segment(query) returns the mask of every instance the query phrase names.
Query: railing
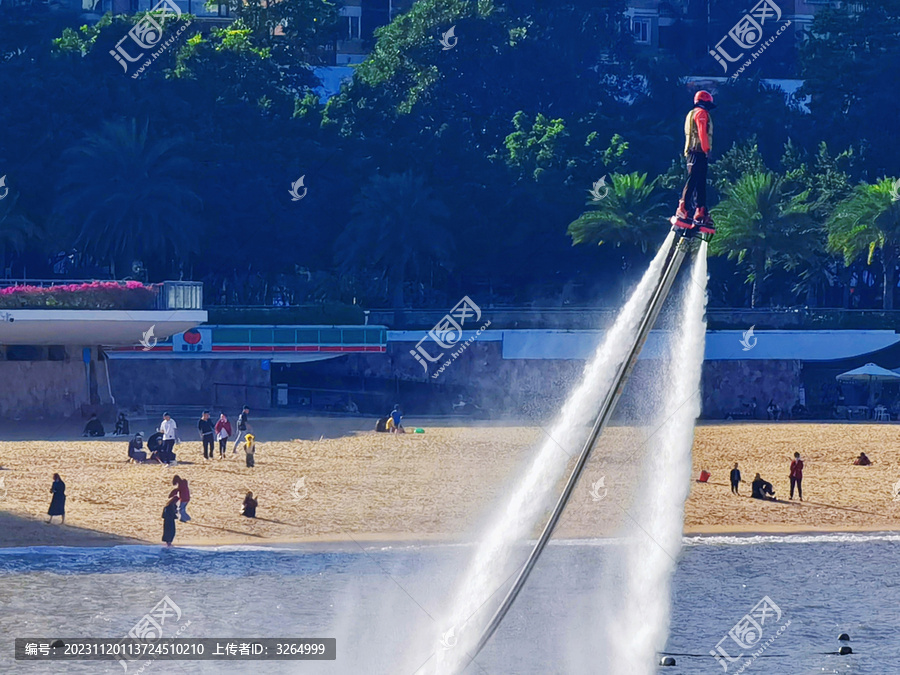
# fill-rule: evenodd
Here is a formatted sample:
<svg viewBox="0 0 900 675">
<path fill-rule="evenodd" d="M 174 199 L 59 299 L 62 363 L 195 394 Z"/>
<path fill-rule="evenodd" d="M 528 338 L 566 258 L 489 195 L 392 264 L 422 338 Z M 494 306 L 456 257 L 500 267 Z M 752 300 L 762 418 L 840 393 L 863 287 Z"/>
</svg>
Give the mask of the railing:
<svg viewBox="0 0 900 675">
<path fill-rule="evenodd" d="M 855 310 L 832 308 L 708 308 L 707 313 L 708 328 L 712 330 L 745 330 L 753 324 L 757 329 L 808 330 L 900 330 L 900 310 Z M 618 312 L 619 308 L 577 307 L 556 307 L 548 308 L 481 305 L 482 321 L 491 320 L 492 329 L 601 329 L 610 325 Z M 372 309 L 368 315 L 369 323 L 383 325 L 395 330 L 427 330 L 436 325 L 447 313 L 448 309 L 406 309 L 396 312 L 389 309 Z"/>
<path fill-rule="evenodd" d="M 173 281 L 166 281 L 162 283 L 156 299 L 155 309 L 168 310 L 199 310 L 203 308 L 203 282 Z"/>
</svg>

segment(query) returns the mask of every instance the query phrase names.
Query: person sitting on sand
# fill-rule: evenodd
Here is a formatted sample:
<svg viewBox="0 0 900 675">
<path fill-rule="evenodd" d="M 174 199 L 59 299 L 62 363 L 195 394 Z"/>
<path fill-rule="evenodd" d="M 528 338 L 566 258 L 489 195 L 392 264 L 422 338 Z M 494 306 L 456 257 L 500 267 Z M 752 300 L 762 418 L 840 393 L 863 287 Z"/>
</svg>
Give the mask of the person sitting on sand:
<svg viewBox="0 0 900 675">
<path fill-rule="evenodd" d="M 865 453 L 861 452 L 859 456 L 853 463 L 855 465 L 864 466 L 868 466 L 872 464 L 871 460 L 867 456 Z"/>
<path fill-rule="evenodd" d="M 176 533 L 176 527 L 175 523 L 177 515 L 176 504 L 177 500 L 177 496 L 170 496 L 162 513 L 162 518 L 164 521 L 162 541 L 165 542 L 167 547 L 171 547 Z"/>
<path fill-rule="evenodd" d="M 388 427 L 388 431 L 392 433 L 405 433 L 405 430 L 401 424 L 402 416 L 399 409 L 399 405 L 395 405 L 389 416 Z"/>
<path fill-rule="evenodd" d="M 129 462 L 137 462 L 139 463 L 147 461 L 147 457 L 146 453 L 143 449 L 143 436 L 141 432 L 137 432 L 132 440 L 129 441 L 128 452 Z"/>
<path fill-rule="evenodd" d="M 129 422 L 126 417 L 124 412 L 120 412 L 116 422 L 115 427 L 114 435 L 120 436 L 123 435 L 129 435 L 130 431 Z"/>
<path fill-rule="evenodd" d="M 258 500 L 254 498 L 253 493 L 248 491 L 243 502 L 241 510 L 241 515 L 245 517 L 252 518 L 256 518 L 256 509 L 258 505 Z"/>
<path fill-rule="evenodd" d="M 768 499 L 775 500 L 774 491 L 772 484 L 762 479 L 759 473 L 757 473 L 753 482 L 752 483 L 752 498 L 759 499 Z"/>
<path fill-rule="evenodd" d="M 85 426 L 83 432 L 83 436 L 88 437 L 105 437 L 105 431 L 96 413 L 93 413 Z"/>
<path fill-rule="evenodd" d="M 739 485 L 741 481 L 741 475 L 738 463 L 735 463 L 733 468 L 730 473 L 731 490 L 733 494 L 739 495 Z"/>
</svg>

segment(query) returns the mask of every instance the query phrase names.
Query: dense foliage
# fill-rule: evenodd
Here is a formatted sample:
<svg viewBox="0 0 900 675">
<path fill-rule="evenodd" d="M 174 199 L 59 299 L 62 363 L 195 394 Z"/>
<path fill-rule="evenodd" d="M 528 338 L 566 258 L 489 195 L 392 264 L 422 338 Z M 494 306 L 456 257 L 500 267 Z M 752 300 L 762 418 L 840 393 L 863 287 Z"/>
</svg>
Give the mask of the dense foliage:
<svg viewBox="0 0 900 675">
<path fill-rule="evenodd" d="M 258 305 L 342 302 L 372 307 L 448 307 L 466 293 L 482 304 L 616 304 L 624 282 L 639 274 L 661 240 L 684 179 L 682 125 L 692 97 L 683 75 L 720 72 L 710 56 L 642 48 L 632 43 L 623 1 L 421 0 L 376 32 L 370 57 L 332 100 L 321 103 L 312 67 L 324 63 L 341 26 L 336 5 L 325 0 L 232 1 L 233 23 L 194 20 L 136 79 L 109 54 L 141 17 L 112 17 L 84 27 L 76 16 L 34 7 L 0 7 L 0 121 L 0 172 L 10 193 L 0 201 L 0 267 L 9 275 L 202 280 L 210 303 Z M 884 115 L 898 107 L 900 92 L 889 84 L 900 55 L 893 0 L 876 0 L 818 14 L 807 40 L 793 55 L 786 51 L 760 57 L 754 71 L 718 89 L 710 193 L 720 231 L 712 249 L 712 304 L 735 306 L 892 307 L 900 258 L 900 206 L 893 178 L 900 173 L 900 142 Z M 802 109 L 760 79 L 783 73 L 787 61 L 803 76 L 809 106 Z M 457 44 L 446 49 L 439 40 L 453 26 Z M 165 24 L 165 36 L 173 36 L 189 17 Z M 300 201 L 289 192 L 301 175 Z"/>
</svg>

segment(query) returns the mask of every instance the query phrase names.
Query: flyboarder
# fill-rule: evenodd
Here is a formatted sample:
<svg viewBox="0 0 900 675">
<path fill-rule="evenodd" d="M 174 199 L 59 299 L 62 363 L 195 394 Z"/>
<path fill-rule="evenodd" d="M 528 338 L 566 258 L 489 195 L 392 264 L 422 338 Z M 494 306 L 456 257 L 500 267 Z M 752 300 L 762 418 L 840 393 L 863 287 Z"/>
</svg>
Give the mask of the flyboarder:
<svg viewBox="0 0 900 675">
<path fill-rule="evenodd" d="M 695 93 L 693 109 L 687 114 L 684 127 L 685 137 L 684 155 L 686 157 L 688 176 L 676 214 L 671 220 L 673 226 L 687 230 L 698 230 L 702 234 L 710 236 L 716 232 L 708 211 L 706 201 L 706 185 L 708 165 L 708 157 L 712 146 L 713 124 L 709 110 L 715 108 L 712 95 L 704 89 Z M 693 208 L 693 219 L 689 214 Z"/>
</svg>

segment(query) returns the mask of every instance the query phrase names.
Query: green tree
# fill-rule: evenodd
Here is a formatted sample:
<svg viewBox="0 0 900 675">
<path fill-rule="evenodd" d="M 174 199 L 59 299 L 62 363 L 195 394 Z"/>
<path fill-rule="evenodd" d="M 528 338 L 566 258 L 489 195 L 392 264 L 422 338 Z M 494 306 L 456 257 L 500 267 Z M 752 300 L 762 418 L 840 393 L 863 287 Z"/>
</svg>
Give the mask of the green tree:
<svg viewBox="0 0 900 675">
<path fill-rule="evenodd" d="M 394 309 L 401 310 L 404 306 L 404 287 L 407 281 L 422 281 L 428 279 L 435 266 L 446 266 L 452 258 L 453 238 L 447 227 L 448 219 L 447 208 L 433 193 L 422 178 L 407 172 L 385 176 L 374 176 L 360 190 L 351 209 L 352 218 L 336 242 L 336 260 L 342 272 L 357 275 L 378 273 L 391 295 Z"/>
<path fill-rule="evenodd" d="M 156 277 L 176 269 L 174 261 L 184 262 L 196 248 L 199 235 L 197 214 L 203 203 L 190 187 L 190 162 L 180 151 L 184 139 L 170 138 L 156 140 L 151 137 L 148 123 L 140 124 L 133 119 L 127 122 L 105 123 L 99 132 L 87 134 L 83 141 L 62 154 L 67 167 L 61 179 L 58 214 L 70 222 L 81 224 L 76 244 L 97 261 L 110 265 L 112 269 L 130 270 L 133 260 L 142 260 L 148 269 L 157 271 Z"/>
<path fill-rule="evenodd" d="M 885 123 L 885 111 L 896 110 L 900 105 L 900 88 L 890 85 L 900 58 L 900 33 L 896 29 L 900 16 L 900 5 L 894 0 L 866 0 L 859 3 L 838 3 L 817 13 L 807 33 L 809 37 L 801 47 L 801 76 L 803 80 L 802 94 L 810 97 L 809 108 L 816 122 L 813 127 L 819 135 L 838 147 L 862 146 L 870 159 L 869 174 L 896 173 L 900 154 L 900 140 L 892 125 Z"/>
<path fill-rule="evenodd" d="M 767 272 L 777 258 L 792 249 L 794 236 L 799 232 L 809 230 L 812 224 L 808 191 L 793 195 L 789 192 L 784 177 L 770 172 L 754 172 L 742 175 L 734 184 L 724 187 L 725 199 L 710 211 L 717 226 L 717 233 L 710 245 L 711 255 L 725 255 L 745 270 L 746 282 L 752 284 L 751 307 L 759 307 L 763 296 L 763 287 Z"/>
<path fill-rule="evenodd" d="M 893 309 L 896 284 L 896 269 L 900 252 L 900 201 L 895 197 L 899 183 L 887 177 L 874 184 L 859 184 L 847 199 L 839 203 L 826 225 L 828 232 L 828 249 L 842 255 L 846 265 L 864 258 L 869 266 L 873 264 L 876 252 L 880 253 L 883 276 L 883 309 L 888 310 Z"/>
<path fill-rule="evenodd" d="M 16 254 L 21 254 L 29 242 L 42 240 L 42 233 L 40 228 L 16 208 L 19 194 L 10 192 L 0 203 L 0 274 L 7 268 L 7 257 L 10 250 Z M 9 188 L 1 188 L 5 190 Z"/>
<path fill-rule="evenodd" d="M 634 172 L 629 174 L 610 174 L 610 186 L 596 186 L 596 193 L 600 198 L 591 195 L 586 202 L 591 208 L 569 224 L 567 231 L 574 245 L 585 243 L 605 244 L 608 240 L 618 246 L 625 245 L 638 247 L 642 252 L 646 252 L 649 246 L 658 242 L 660 235 L 665 229 L 665 222 L 671 208 L 664 191 L 658 188 L 657 180 L 647 182 L 647 175 Z"/>
</svg>

